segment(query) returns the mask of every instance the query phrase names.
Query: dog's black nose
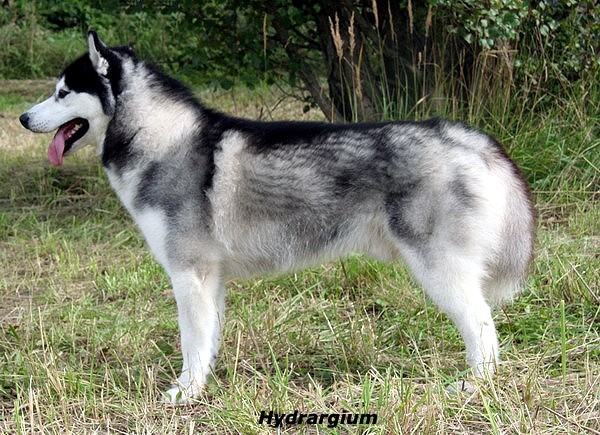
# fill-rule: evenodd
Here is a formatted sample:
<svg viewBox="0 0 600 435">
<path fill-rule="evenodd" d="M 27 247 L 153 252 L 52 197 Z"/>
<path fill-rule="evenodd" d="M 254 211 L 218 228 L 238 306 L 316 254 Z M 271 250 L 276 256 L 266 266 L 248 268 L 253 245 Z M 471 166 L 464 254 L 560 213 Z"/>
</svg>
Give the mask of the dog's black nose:
<svg viewBox="0 0 600 435">
<path fill-rule="evenodd" d="M 28 113 L 25 113 L 21 115 L 19 119 L 20 123 L 26 128 L 28 128 L 28 125 L 29 117 Z"/>
</svg>

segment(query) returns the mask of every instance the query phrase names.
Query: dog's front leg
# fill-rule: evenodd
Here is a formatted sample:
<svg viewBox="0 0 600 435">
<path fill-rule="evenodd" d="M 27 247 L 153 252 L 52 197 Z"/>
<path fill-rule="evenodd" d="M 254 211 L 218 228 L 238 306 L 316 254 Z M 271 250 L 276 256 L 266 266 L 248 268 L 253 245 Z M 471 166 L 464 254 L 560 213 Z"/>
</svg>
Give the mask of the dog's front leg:
<svg viewBox="0 0 600 435">
<path fill-rule="evenodd" d="M 177 302 L 183 361 L 182 372 L 174 386 L 166 392 L 166 401 L 173 403 L 186 403 L 199 395 L 211 370 L 219 348 L 221 323 L 223 319 L 225 291 L 219 267 L 204 267 L 200 269 L 193 269 L 171 273 L 174 294 Z"/>
</svg>

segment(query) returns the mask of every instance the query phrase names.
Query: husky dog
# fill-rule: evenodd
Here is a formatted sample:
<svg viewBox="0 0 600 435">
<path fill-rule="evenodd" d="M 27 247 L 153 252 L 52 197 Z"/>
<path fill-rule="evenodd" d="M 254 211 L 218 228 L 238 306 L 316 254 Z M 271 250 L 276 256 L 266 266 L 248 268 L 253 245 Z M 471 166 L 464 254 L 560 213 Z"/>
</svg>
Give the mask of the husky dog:
<svg viewBox="0 0 600 435">
<path fill-rule="evenodd" d="M 282 273 L 359 252 L 383 261 L 403 259 L 427 294 L 455 324 L 466 344 L 466 360 L 477 378 L 493 371 L 499 356 L 498 342 L 490 306 L 514 297 L 524 281 L 532 255 L 534 216 L 529 187 L 517 167 L 494 138 L 463 125 L 442 120 L 339 125 L 313 122 L 259 122 L 231 117 L 204 107 L 186 87 L 137 58 L 130 47 L 108 48 L 93 31 L 88 34 L 89 51 L 63 70 L 53 95 L 19 117 L 23 126 L 34 132 L 57 131 L 48 149 L 51 164 L 61 165 L 63 157 L 86 145 L 95 146 L 111 184 L 146 239 L 151 251 L 170 277 L 177 302 L 183 361 L 183 371 L 165 397 L 171 402 L 186 402 L 199 395 L 218 353 L 224 309 L 226 279 L 269 273 Z"/>
</svg>

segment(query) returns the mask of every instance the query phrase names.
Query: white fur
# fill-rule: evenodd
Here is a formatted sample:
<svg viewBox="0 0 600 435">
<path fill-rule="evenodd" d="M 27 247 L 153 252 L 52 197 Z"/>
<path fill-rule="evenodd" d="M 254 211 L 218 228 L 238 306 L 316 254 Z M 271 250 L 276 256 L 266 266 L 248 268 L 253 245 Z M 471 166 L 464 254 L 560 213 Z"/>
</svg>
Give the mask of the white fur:
<svg viewBox="0 0 600 435">
<path fill-rule="evenodd" d="M 143 234 L 149 246 L 151 251 L 157 260 L 168 273 L 170 269 L 167 252 L 167 244 L 168 229 L 164 212 L 159 209 L 147 207 L 135 213 L 133 217 L 137 225 Z"/>
<path fill-rule="evenodd" d="M 211 370 L 214 362 L 213 358 L 217 353 L 219 348 L 221 327 L 223 320 L 225 297 L 224 285 L 218 267 L 206 263 L 201 269 L 193 269 L 177 271 L 172 271 L 171 277 L 178 310 L 183 362 L 182 372 L 174 386 L 166 392 L 166 401 L 173 403 L 187 403 L 191 398 L 198 397 Z"/>
<path fill-rule="evenodd" d="M 114 189 L 122 203 L 131 214 L 135 213 L 135 209 L 134 205 L 138 187 L 140 174 L 138 169 L 125 172 L 119 176 L 114 172 L 109 169 L 106 172 L 112 187 Z"/>
<path fill-rule="evenodd" d="M 105 76 L 107 75 L 109 67 L 109 62 L 101 55 L 99 51 L 99 47 L 96 47 L 93 36 L 90 33 L 88 36 L 88 45 L 90 58 L 96 70 L 100 75 Z"/>
</svg>

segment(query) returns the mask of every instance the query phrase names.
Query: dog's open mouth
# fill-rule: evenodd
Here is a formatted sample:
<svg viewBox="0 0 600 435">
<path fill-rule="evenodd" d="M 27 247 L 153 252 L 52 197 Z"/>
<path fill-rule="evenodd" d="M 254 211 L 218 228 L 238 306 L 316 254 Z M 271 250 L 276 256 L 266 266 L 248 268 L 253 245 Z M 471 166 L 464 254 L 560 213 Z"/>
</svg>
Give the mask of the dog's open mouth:
<svg viewBox="0 0 600 435">
<path fill-rule="evenodd" d="M 49 146 L 48 153 L 48 157 L 52 165 L 57 166 L 61 165 L 64 154 L 68 152 L 74 143 L 79 139 L 85 135 L 89 128 L 89 124 L 88 121 L 82 118 L 76 118 L 60 126 Z"/>
</svg>

